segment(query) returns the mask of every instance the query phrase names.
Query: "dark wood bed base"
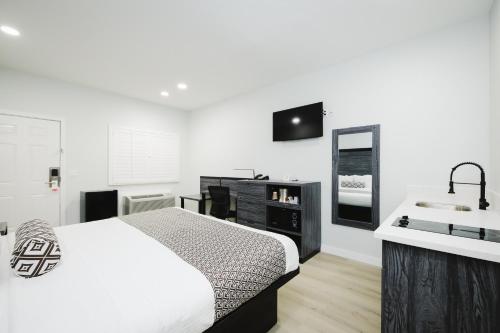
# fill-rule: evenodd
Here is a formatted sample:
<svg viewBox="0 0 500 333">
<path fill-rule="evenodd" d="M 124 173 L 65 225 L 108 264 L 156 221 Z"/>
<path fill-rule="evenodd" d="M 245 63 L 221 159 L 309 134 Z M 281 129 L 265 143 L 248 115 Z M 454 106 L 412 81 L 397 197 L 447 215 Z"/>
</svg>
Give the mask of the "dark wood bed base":
<svg viewBox="0 0 500 333">
<path fill-rule="evenodd" d="M 203 333 L 230 333 L 234 332 L 243 333 L 264 333 L 269 331 L 277 322 L 277 290 L 293 278 L 299 274 L 299 268 L 296 270 L 288 273 L 277 280 L 267 288 L 232 312 L 218 321 Z"/>
</svg>

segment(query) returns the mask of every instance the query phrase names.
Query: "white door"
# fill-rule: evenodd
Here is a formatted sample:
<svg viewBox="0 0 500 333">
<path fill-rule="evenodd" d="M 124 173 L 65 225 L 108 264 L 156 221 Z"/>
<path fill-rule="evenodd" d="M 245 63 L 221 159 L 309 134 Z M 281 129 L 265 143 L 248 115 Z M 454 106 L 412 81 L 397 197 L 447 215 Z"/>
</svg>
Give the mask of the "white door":
<svg viewBox="0 0 500 333">
<path fill-rule="evenodd" d="M 20 223 L 37 218 L 43 219 L 55 226 L 60 225 L 60 192 L 55 183 L 49 184 L 49 168 L 60 168 L 61 158 L 61 148 L 60 137 L 61 127 L 59 121 L 46 120 L 0 114 L 0 221 L 7 221 L 10 230 L 15 229 Z"/>
</svg>

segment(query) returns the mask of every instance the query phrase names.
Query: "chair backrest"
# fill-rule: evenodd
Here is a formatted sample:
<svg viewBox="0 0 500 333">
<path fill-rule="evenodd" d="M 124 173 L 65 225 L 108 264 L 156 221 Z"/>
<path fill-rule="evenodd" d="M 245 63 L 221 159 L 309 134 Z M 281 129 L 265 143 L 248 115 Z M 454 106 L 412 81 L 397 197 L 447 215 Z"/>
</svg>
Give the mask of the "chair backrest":
<svg viewBox="0 0 500 333">
<path fill-rule="evenodd" d="M 230 192 L 229 187 L 217 186 L 208 186 L 209 193 L 211 198 L 211 204 L 210 215 L 219 218 L 224 219 L 229 216 L 230 206 Z"/>
</svg>

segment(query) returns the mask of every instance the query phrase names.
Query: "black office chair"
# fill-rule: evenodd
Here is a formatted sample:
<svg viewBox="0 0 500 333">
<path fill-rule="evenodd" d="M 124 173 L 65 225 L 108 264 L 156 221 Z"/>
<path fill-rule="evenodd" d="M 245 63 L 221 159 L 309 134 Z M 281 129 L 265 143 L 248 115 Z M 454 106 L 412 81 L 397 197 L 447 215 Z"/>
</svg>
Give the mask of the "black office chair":
<svg viewBox="0 0 500 333">
<path fill-rule="evenodd" d="M 236 212 L 230 210 L 230 192 L 229 187 L 217 186 L 208 186 L 209 193 L 211 198 L 211 204 L 210 215 L 222 219 L 226 219 L 232 217 L 236 217 Z"/>
</svg>

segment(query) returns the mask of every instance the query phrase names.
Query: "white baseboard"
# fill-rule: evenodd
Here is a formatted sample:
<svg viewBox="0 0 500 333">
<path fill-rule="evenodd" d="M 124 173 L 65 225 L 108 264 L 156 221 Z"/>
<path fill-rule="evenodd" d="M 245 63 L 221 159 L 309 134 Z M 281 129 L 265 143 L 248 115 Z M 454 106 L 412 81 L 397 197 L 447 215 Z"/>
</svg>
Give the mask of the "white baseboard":
<svg viewBox="0 0 500 333">
<path fill-rule="evenodd" d="M 367 255 L 361 254 L 357 252 L 351 251 L 336 247 L 328 245 L 322 244 L 321 247 L 321 252 L 322 252 L 342 257 L 356 261 L 371 265 L 373 266 L 382 267 L 382 262 L 381 258 Z"/>
</svg>

